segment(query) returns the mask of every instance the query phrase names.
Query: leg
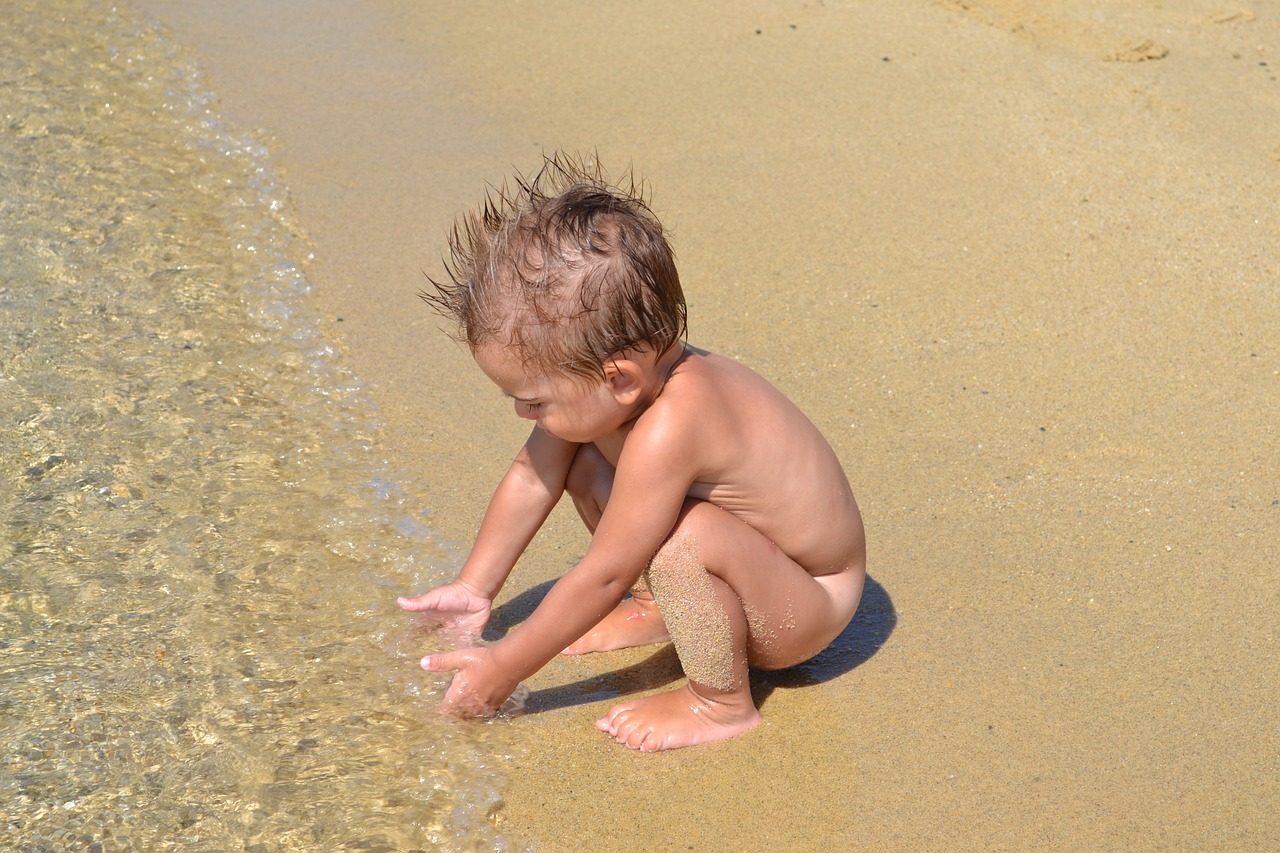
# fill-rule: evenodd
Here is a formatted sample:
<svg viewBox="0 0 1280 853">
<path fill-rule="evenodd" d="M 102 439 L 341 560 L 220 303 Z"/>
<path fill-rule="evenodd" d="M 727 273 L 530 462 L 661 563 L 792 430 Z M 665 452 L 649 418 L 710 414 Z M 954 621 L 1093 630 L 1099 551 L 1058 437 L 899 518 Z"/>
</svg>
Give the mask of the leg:
<svg viewBox="0 0 1280 853">
<path fill-rule="evenodd" d="M 623 648 L 668 641 L 669 637 L 666 627 L 647 585 L 642 582 L 614 610 L 583 636 L 566 648 L 562 654 L 579 654 Z M 607 504 L 613 482 L 614 468 L 593 445 L 584 445 L 579 449 L 570 469 L 566 485 L 580 516 L 590 531 L 594 532 Z"/>
<path fill-rule="evenodd" d="M 793 665 L 817 653 L 834 639 L 852 617 L 862 590 L 861 563 L 837 574 L 815 579 L 760 533 L 726 511 L 705 502 L 688 500 L 674 533 L 655 556 L 648 575 L 689 680 L 682 688 L 614 706 L 596 725 L 627 746 L 647 751 L 687 746 L 727 738 L 753 728 L 760 718 L 749 693 L 748 663 L 768 670 Z"/>
</svg>

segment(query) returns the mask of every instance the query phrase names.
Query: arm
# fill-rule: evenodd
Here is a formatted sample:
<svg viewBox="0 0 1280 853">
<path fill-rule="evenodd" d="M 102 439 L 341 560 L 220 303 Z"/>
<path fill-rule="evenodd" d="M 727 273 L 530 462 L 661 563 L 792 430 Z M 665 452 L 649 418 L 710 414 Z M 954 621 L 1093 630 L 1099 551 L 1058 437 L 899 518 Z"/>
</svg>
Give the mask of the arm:
<svg viewBox="0 0 1280 853">
<path fill-rule="evenodd" d="M 490 647 L 428 656 L 422 666 L 433 671 L 459 669 L 446 700 L 446 708 L 464 716 L 491 714 L 520 682 L 542 667 L 607 614 L 635 583 L 648 561 L 672 529 L 696 474 L 690 428 L 678 428 L 669 417 L 653 419 L 647 416 L 630 434 L 621 456 L 609 502 L 583 559 L 554 585 L 528 620 L 504 639 Z"/>
<path fill-rule="evenodd" d="M 401 608 L 414 612 L 437 612 L 455 614 L 453 619 L 472 641 L 478 637 L 489 616 L 490 603 L 505 582 L 516 562 L 563 493 L 565 479 L 578 445 L 555 438 L 535 428 L 496 489 L 484 516 L 473 547 L 456 580 L 414 598 L 400 598 Z"/>
<path fill-rule="evenodd" d="M 541 429 L 535 427 L 496 490 L 486 511 L 470 554 L 459 575 L 460 580 L 491 600 L 500 590 L 515 564 L 563 494 L 566 477 L 578 445 L 550 436 Z"/>
</svg>

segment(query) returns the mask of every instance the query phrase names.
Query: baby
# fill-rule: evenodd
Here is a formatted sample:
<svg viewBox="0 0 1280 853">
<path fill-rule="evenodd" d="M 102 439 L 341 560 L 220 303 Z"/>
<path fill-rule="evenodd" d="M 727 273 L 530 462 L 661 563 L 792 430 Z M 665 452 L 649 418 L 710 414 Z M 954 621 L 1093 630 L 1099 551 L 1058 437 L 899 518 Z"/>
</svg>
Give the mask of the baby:
<svg viewBox="0 0 1280 853">
<path fill-rule="evenodd" d="M 796 665 L 824 649 L 851 621 L 864 587 L 864 527 L 849 483 L 830 445 L 800 410 L 760 376 L 735 361 L 685 344 L 686 308 L 672 252 L 660 224 L 635 187 L 613 187 L 597 169 L 557 155 L 532 179 L 491 193 L 483 209 L 465 216 L 452 232 L 449 278 L 423 297 L 457 323 L 479 367 L 535 426 L 493 495 L 469 556 L 453 582 L 399 602 L 407 611 L 426 612 L 476 638 L 489 618 L 492 601 L 553 507 L 567 491 L 593 536 L 581 561 L 556 582 L 526 622 L 494 645 L 429 655 L 421 663 L 429 671 L 456 671 L 443 705 L 456 716 L 491 716 L 524 680 L 557 655 L 601 651 L 671 640 L 688 679 L 684 687 L 614 705 L 596 725 L 625 746 L 651 752 L 724 739 L 749 730 L 761 720 L 749 690 L 749 666 L 768 671 Z"/>
</svg>

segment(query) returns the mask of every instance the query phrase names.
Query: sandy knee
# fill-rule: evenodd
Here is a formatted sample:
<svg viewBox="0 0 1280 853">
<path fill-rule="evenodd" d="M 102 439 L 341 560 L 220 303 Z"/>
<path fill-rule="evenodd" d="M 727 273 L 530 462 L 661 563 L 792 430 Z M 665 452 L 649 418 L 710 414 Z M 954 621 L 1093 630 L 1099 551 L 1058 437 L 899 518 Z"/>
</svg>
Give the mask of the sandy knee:
<svg viewBox="0 0 1280 853">
<path fill-rule="evenodd" d="M 713 580 L 700 559 L 696 540 L 687 530 L 678 529 L 655 553 L 645 574 L 686 674 L 692 680 L 720 690 L 729 690 L 735 688 L 734 648 L 732 622 L 717 594 Z"/>
</svg>

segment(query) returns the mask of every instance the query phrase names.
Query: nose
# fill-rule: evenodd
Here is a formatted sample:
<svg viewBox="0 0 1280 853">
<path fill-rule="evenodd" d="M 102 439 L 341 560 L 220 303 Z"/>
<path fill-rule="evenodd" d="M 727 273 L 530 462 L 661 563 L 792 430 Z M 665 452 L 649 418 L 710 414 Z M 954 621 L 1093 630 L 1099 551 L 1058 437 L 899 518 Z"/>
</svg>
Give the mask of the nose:
<svg viewBox="0 0 1280 853">
<path fill-rule="evenodd" d="M 515 412 L 519 418 L 530 420 L 537 420 L 537 413 L 530 404 L 520 401 L 514 403 Z"/>
</svg>

